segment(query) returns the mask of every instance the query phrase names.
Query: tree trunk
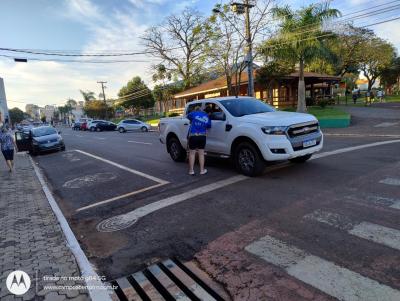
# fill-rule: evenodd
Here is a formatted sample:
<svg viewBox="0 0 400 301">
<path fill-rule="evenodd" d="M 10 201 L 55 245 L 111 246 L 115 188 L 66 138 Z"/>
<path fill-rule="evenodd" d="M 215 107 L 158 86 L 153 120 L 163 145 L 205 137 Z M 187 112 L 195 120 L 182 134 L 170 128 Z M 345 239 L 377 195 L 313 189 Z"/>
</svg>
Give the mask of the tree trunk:
<svg viewBox="0 0 400 301">
<path fill-rule="evenodd" d="M 232 77 L 228 75 L 226 75 L 227 89 L 227 96 L 231 96 L 233 94 L 232 91 L 233 93 L 232 88 Z"/>
<path fill-rule="evenodd" d="M 298 95 L 297 112 L 299 112 L 303 113 L 307 112 L 305 96 L 305 91 L 304 72 L 304 60 L 300 58 L 299 73 L 298 91 Z"/>
</svg>

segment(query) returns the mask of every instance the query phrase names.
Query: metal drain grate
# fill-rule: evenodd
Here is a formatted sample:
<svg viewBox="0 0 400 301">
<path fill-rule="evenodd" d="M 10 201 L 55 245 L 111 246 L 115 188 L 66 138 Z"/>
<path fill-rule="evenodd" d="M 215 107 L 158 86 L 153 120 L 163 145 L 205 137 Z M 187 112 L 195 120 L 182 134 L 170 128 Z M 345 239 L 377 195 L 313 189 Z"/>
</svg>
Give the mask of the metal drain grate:
<svg viewBox="0 0 400 301">
<path fill-rule="evenodd" d="M 169 259 L 151 266 L 142 271 L 109 282 L 117 288 L 112 297 L 114 301 L 170 301 L 174 300 L 181 301 L 224 301 L 228 299 L 224 291 L 193 263 L 189 262 L 183 263 L 176 259 Z"/>
</svg>

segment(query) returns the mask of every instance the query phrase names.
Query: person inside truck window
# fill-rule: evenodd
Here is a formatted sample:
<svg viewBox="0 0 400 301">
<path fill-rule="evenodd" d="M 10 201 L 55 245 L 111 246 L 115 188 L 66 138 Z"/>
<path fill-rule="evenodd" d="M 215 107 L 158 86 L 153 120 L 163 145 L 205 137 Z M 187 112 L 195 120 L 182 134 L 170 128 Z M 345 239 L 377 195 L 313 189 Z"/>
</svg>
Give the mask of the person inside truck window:
<svg viewBox="0 0 400 301">
<path fill-rule="evenodd" d="M 199 104 L 192 113 L 188 113 L 187 117 L 191 122 L 188 134 L 189 160 L 189 175 L 194 175 L 194 165 L 197 151 L 199 157 L 200 173 L 202 175 L 207 174 L 207 169 L 204 168 L 205 162 L 204 150 L 206 143 L 206 138 L 207 128 L 211 128 L 211 121 L 207 113 L 201 110 Z"/>
</svg>

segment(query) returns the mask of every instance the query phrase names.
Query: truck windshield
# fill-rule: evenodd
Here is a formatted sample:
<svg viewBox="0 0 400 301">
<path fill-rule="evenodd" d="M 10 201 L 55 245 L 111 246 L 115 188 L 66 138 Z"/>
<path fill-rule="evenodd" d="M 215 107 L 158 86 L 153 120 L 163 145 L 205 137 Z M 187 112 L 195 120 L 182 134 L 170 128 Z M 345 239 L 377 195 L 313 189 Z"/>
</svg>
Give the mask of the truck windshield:
<svg viewBox="0 0 400 301">
<path fill-rule="evenodd" d="M 229 111 L 229 113 L 235 117 L 239 117 L 247 115 L 270 112 L 274 112 L 276 110 L 271 106 L 266 104 L 254 98 L 248 98 L 244 99 L 233 99 L 223 100 L 219 102 Z"/>
</svg>

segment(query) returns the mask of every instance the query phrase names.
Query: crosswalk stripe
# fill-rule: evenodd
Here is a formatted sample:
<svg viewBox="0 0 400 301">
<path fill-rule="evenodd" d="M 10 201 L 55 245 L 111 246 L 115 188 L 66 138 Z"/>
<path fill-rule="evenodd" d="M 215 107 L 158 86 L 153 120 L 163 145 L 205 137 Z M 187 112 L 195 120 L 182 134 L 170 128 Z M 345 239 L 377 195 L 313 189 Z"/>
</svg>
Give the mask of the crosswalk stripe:
<svg viewBox="0 0 400 301">
<path fill-rule="evenodd" d="M 361 275 L 348 269 L 339 266 L 331 262 L 310 254 L 293 246 L 290 246 L 283 242 L 268 235 L 253 243 L 245 247 L 245 250 L 259 257 L 269 263 L 281 267 L 290 275 L 305 283 L 310 285 L 331 296 L 343 301 L 387 301 L 400 300 L 400 291 L 394 289 L 388 286 L 381 284 L 374 280 Z"/>
<path fill-rule="evenodd" d="M 398 230 L 375 224 L 363 221 L 351 221 L 348 217 L 341 215 L 320 210 L 317 210 L 312 213 L 303 217 L 306 219 L 315 220 L 322 223 L 327 224 L 336 228 L 347 231 L 349 234 L 380 244 L 390 247 L 397 250 L 400 250 L 400 231 Z"/>
</svg>

